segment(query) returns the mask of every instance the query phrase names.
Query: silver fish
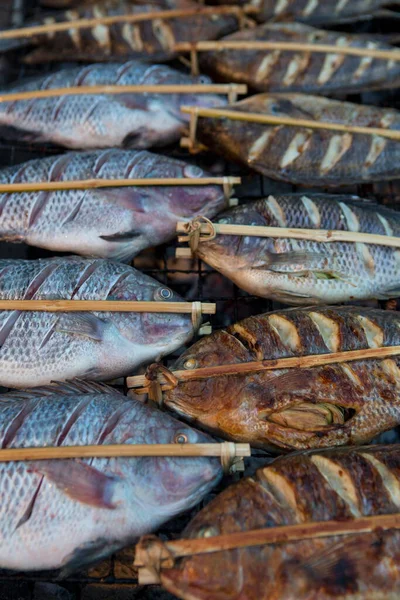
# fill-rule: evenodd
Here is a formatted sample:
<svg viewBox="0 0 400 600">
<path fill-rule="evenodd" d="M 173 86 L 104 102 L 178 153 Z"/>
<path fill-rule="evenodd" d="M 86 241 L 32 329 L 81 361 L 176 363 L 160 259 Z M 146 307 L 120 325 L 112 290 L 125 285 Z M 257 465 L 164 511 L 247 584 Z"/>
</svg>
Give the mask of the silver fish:
<svg viewBox="0 0 400 600">
<path fill-rule="evenodd" d="M 126 93 L 114 95 L 61 96 L 52 98 L 39 98 L 0 103 L 0 138 L 20 141 L 47 142 L 73 149 L 89 149 L 115 147 L 146 148 L 153 146 L 161 146 L 178 140 L 187 121 L 180 111 L 181 104 L 194 104 L 205 106 L 214 106 L 224 103 L 223 97 L 212 94 L 178 94 Z M 9 93 L 52 89 L 62 87 L 105 85 L 147 85 L 209 83 L 210 79 L 204 76 L 193 77 L 162 65 L 151 65 L 135 61 L 123 63 L 98 64 L 62 70 L 53 74 L 34 78 L 2 91 Z"/>
<path fill-rule="evenodd" d="M 200 213 L 212 217 L 225 206 L 224 194 L 221 186 L 210 185 L 206 186 L 178 186 L 130 187 L 44 192 L 31 192 L 0 195 L 0 240 L 19 242 L 52 250 L 123 260 L 129 260 L 143 249 L 163 243 L 174 237 L 177 220 L 189 220 Z M 175 159 L 146 152 L 114 149 L 87 153 L 74 153 L 34 160 L 24 164 L 0 170 L 0 184 L 63 181 L 84 179 L 145 178 L 151 177 L 200 178 L 209 175 L 200 168 Z"/>
<path fill-rule="evenodd" d="M 384 299 L 400 295 L 400 250 L 392 247 L 360 243 L 342 242 L 318 242 L 288 238 L 276 239 L 265 237 L 219 235 L 213 240 L 200 243 L 197 253 L 201 259 L 228 277 L 247 292 L 293 305 L 342 302 L 375 298 Z M 240 206 L 225 213 L 216 219 L 215 223 L 362 232 L 400 237 L 400 213 L 351 196 L 338 196 L 323 194 L 297 194 L 282 196 L 273 196 Z"/>
<path fill-rule="evenodd" d="M 191 338 L 194 332 L 191 315 L 161 313 L 75 312 L 65 313 L 2 311 L 0 315 L 0 385 L 11 387 L 28 387 L 45 384 L 55 380 L 64 380 L 76 377 L 99 380 L 110 379 L 127 374 L 139 365 L 172 352 Z M 181 301 L 180 297 L 158 282 L 127 265 L 99 259 L 90 260 L 76 257 L 30 260 L 0 260 L 0 299 L 57 299 L 96 300 Z"/>
<path fill-rule="evenodd" d="M 172 517 L 198 503 L 217 482 L 221 474 L 221 468 L 216 458 L 152 458 L 119 458 L 106 459 L 35 461 L 12 463 L 0 463 L 0 567 L 21 570 L 53 569 L 63 567 L 69 571 L 78 569 L 99 560 L 133 541 L 137 536 L 155 529 Z M 58 446 L 123 444 L 188 443 L 211 442 L 211 438 L 181 423 L 170 416 L 99 384 L 73 382 L 59 386 L 5 394 L 0 399 L 0 438 L 2 447 Z"/>
</svg>

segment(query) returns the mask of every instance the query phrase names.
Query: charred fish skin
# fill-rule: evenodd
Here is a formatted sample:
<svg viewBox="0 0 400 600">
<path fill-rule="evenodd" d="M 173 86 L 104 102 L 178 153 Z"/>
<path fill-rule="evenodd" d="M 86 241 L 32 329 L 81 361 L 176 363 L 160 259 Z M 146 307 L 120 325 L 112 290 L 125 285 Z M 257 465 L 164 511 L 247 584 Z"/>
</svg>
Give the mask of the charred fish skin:
<svg viewBox="0 0 400 600">
<path fill-rule="evenodd" d="M 200 117 L 196 134 L 200 141 L 211 149 L 262 174 L 275 179 L 301 185 L 334 187 L 357 183 L 390 180 L 399 176 L 398 164 L 400 157 L 400 146 L 398 141 L 378 135 L 279 125 L 272 125 L 213 117 Z M 229 106 L 230 110 L 274 116 L 358 126 L 396 130 L 400 128 L 400 111 L 354 104 L 310 95 L 270 93 L 257 95 Z"/>
<path fill-rule="evenodd" d="M 164 243 L 175 236 L 177 220 L 187 221 L 200 214 L 212 217 L 226 205 L 222 187 L 214 185 L 202 186 L 145 186 L 61 191 L 13 193 L 0 195 L 0 240 L 25 243 L 55 251 L 71 252 L 82 255 L 128 261 L 144 249 Z M 209 176 L 202 169 L 179 160 L 142 151 L 135 151 L 113 149 L 101 151 L 80 153 L 73 152 L 63 155 L 33 160 L 21 165 L 0 170 L 0 184 L 44 182 L 93 179 L 157 178 L 199 178 Z"/>
<path fill-rule="evenodd" d="M 68 148 L 81 150 L 120 147 L 141 149 L 173 143 L 179 139 L 187 120 L 179 108 L 185 104 L 197 104 L 201 106 L 215 106 L 224 103 L 223 97 L 212 94 L 145 94 L 139 92 L 113 95 L 60 96 L 51 98 L 38 98 L 0 103 L 0 138 L 16 141 L 47 142 Z M 21 84 L 7 88 L 7 92 L 25 92 L 77 86 L 114 85 L 154 85 L 171 84 L 184 85 L 210 82 L 208 77 L 192 77 L 163 65 L 151 65 L 138 61 L 122 63 L 97 64 L 60 70 L 52 74 L 33 78 Z"/>
<path fill-rule="evenodd" d="M 354 300 L 383 299 L 398 296 L 400 288 L 400 254 L 398 249 L 375 244 L 344 242 L 323 242 L 285 238 L 237 236 L 218 234 L 213 240 L 201 242 L 196 253 L 205 262 L 235 282 L 238 286 L 251 294 L 272 299 L 291 305 L 302 305 L 350 302 Z M 264 227 L 280 227 L 347 231 L 400 237 L 400 213 L 352 196 L 304 193 L 270 197 L 240 206 L 221 214 L 213 221 L 218 224 L 254 225 Z"/>
<path fill-rule="evenodd" d="M 7 387 L 30 387 L 78 377 L 95 380 L 108 380 L 130 373 L 139 365 L 153 360 L 177 349 L 191 338 L 194 332 L 191 316 L 166 313 L 105 312 L 63 313 L 16 311 L 0 311 L 0 384 Z M 111 261 L 70 257 L 36 260 L 0 260 L 0 298 L 4 300 L 21 299 L 47 299 L 151 301 L 183 301 L 180 297 L 165 286 L 127 265 Z"/>
<path fill-rule="evenodd" d="M 357 360 L 311 367 L 277 368 L 245 374 L 224 375 L 189 381 L 180 381 L 176 387 L 164 393 L 164 406 L 222 437 L 262 448 L 277 448 L 284 451 L 368 443 L 375 436 L 398 425 L 400 421 L 400 359 L 395 356 L 382 359 Z M 390 311 L 353 307 L 311 307 L 283 310 L 248 318 L 202 339 L 186 351 L 173 366 L 173 370 L 190 370 L 199 368 L 305 356 L 400 345 L 400 316 Z"/>
<path fill-rule="evenodd" d="M 400 76 L 400 67 L 397 61 L 376 60 L 372 58 L 343 55 L 333 53 L 301 52 L 274 50 L 245 50 L 241 48 L 220 50 L 216 52 L 205 52 L 200 54 L 200 64 L 205 71 L 220 79 L 248 84 L 252 88 L 258 91 L 322 94 L 326 95 L 342 92 L 348 93 L 386 87 L 397 87 Z M 316 44 L 385 50 L 396 50 L 393 46 L 368 39 L 364 36 L 359 36 L 320 30 L 298 23 L 266 23 L 254 29 L 243 30 L 225 37 L 222 41 L 256 41 Z"/>
<path fill-rule="evenodd" d="M 198 503 L 221 477 L 221 467 L 216 458 L 175 458 L 171 457 L 137 458 L 118 457 L 86 460 L 57 460 L 2 463 L 0 467 L 0 487 L 2 500 L 0 511 L 0 564 L 2 568 L 22 570 L 55 569 L 81 570 L 86 564 L 98 561 L 142 535 L 154 530 L 167 520 Z M 0 406 L 0 435 L 3 447 L 14 448 L 41 446 L 176 443 L 182 436 L 190 443 L 212 442 L 210 437 L 183 424 L 173 418 L 105 386 L 91 383 L 70 382 L 65 384 L 21 392 L 16 391 L 2 396 Z"/>
<path fill-rule="evenodd" d="M 237 600 L 245 598 L 292 600 L 334 600 L 394 600 L 400 593 L 399 547 L 400 535 L 397 530 L 361 535 L 338 536 L 247 548 L 193 556 L 176 561 L 175 568 L 161 570 L 162 585 L 183 600 L 205 600 L 211 597 L 215 600 Z M 296 454 L 278 459 L 255 474 L 227 488 L 198 513 L 182 534 L 183 538 L 193 539 L 279 526 L 330 520 L 350 520 L 355 517 L 397 513 L 399 509 L 399 494 L 400 454 L 398 445 L 394 445 Z"/>
</svg>

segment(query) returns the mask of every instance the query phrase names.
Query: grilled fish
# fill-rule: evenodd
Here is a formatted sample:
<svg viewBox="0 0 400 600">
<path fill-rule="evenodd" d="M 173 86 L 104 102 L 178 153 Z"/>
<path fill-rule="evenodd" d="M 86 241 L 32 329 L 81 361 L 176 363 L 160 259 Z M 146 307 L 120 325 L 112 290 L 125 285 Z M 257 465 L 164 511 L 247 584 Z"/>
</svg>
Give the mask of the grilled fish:
<svg viewBox="0 0 400 600">
<path fill-rule="evenodd" d="M 46 192 L 32 192 L 0 195 L 0 240 L 22 242 L 52 250 L 123 260 L 129 260 L 143 249 L 163 243 L 175 236 L 176 222 L 182 218 L 187 220 L 200 213 L 213 216 L 226 204 L 221 186 L 167 186 L 109 188 Z M 107 150 L 98 152 L 74 153 L 34 160 L 16 167 L 0 170 L 0 184 L 15 183 L 90 179 L 167 177 L 182 178 L 200 178 L 208 175 L 201 169 L 178 160 L 142 151 Z"/>
<path fill-rule="evenodd" d="M 175 567 L 161 572 L 161 580 L 166 589 L 185 600 L 241 600 L 245 598 L 293 600 L 394 600 L 400 596 L 400 534 L 398 530 L 381 531 L 377 529 L 374 533 L 309 539 L 293 542 L 244 548 L 188 557 L 177 561 Z M 400 483 L 400 449 L 398 445 L 382 446 L 296 454 L 278 459 L 271 464 L 257 471 L 254 477 L 244 479 L 225 490 L 208 504 L 192 521 L 184 531 L 181 537 L 193 539 L 279 526 L 329 520 L 350 520 L 358 516 L 368 516 L 398 513 L 400 505 L 398 491 Z"/>
<path fill-rule="evenodd" d="M 121 60 L 128 58 L 145 58 L 158 61 L 170 59 L 177 54 L 174 48 L 177 43 L 201 40 L 212 40 L 232 32 L 238 29 L 238 17 L 233 10 L 214 14 L 203 10 L 197 3 L 190 0 L 173 0 L 135 3 L 128 0 L 110 0 L 104 3 L 85 4 L 72 10 L 45 17 L 40 21 L 25 22 L 25 26 L 30 26 L 111 16 L 153 13 L 173 9 L 192 11 L 186 15 L 167 19 L 155 17 L 134 22 L 119 22 L 108 25 L 104 24 L 83 28 L 72 27 L 68 30 L 51 32 L 24 39 L 8 40 L 0 44 L 0 50 L 7 51 L 26 46 L 37 47 L 24 58 L 27 63 L 40 63 L 52 61 L 83 61 L 92 63 L 100 61 Z"/>
<path fill-rule="evenodd" d="M 117 146 L 140 148 L 165 145 L 177 141 L 187 120 L 180 110 L 182 104 L 194 103 L 203 106 L 214 106 L 225 102 L 222 97 L 212 94 L 158 94 L 137 92 L 113 95 L 62 96 L 0 103 L 0 137 L 16 141 L 47 142 L 73 149 L 107 148 Z M 211 81 L 206 77 L 192 77 L 163 65 L 150 65 L 136 61 L 130 61 L 124 64 L 100 64 L 62 70 L 50 75 L 38 77 L 4 90 L 8 92 L 26 92 L 64 87 L 104 85 L 134 85 L 191 84 Z"/>
<path fill-rule="evenodd" d="M 204 458 L 118 458 L 107 459 L 35 461 L 0 464 L 1 511 L 0 516 L 0 568 L 31 570 L 61 568 L 80 569 L 129 543 L 140 534 L 153 530 L 173 516 L 199 502 L 219 479 L 221 469 L 216 459 Z M 194 443 L 211 441 L 209 437 L 158 411 L 126 397 L 111 388 L 97 384 L 74 382 L 21 392 L 15 391 L 1 397 L 0 414 L 0 437 L 3 448 L 46 446 L 176 443 L 188 441 Z"/>
<path fill-rule="evenodd" d="M 400 79 L 400 61 L 375 60 L 372 58 L 306 51 L 302 52 L 238 48 L 200 53 L 202 69 L 219 79 L 246 83 L 254 89 L 260 91 L 315 93 L 324 95 L 341 92 L 346 94 L 371 89 L 379 89 L 399 86 Z M 245 41 L 283 42 L 343 46 L 391 51 L 398 51 L 394 47 L 359 36 L 320 30 L 298 23 L 267 23 L 254 29 L 243 30 L 225 37 L 223 42 Z"/>
<path fill-rule="evenodd" d="M 289 305 L 339 303 L 355 300 L 384 299 L 400 296 L 400 250 L 392 247 L 372 244 L 345 242 L 322 242 L 284 238 L 259 237 L 216 234 L 216 239 L 201 242 L 196 254 L 208 264 L 228 277 L 241 288 L 252 294 L 280 301 Z M 222 224 L 253 225 L 261 226 L 350 231 L 400 237 L 400 213 L 352 196 L 337 196 L 325 194 L 294 194 L 283 196 L 273 196 L 245 204 L 220 215 L 213 222 Z"/>
<path fill-rule="evenodd" d="M 103 312 L 67 313 L 0 311 L 0 385 L 11 387 L 28 387 L 45 384 L 53 380 L 63 380 L 75 377 L 100 380 L 109 379 L 126 374 L 137 366 L 176 349 L 190 339 L 194 332 L 191 316 L 163 313 L 111 313 Z M 0 260 L 0 300 L 22 299 L 131 300 L 181 301 L 180 297 L 158 282 L 129 266 L 100 259 L 92 260 L 75 257 L 35 260 Z"/>
<path fill-rule="evenodd" d="M 235 120 L 224 117 L 200 117 L 197 129 L 198 139 L 210 148 L 230 159 L 244 163 L 258 172 L 275 179 L 311 186 L 334 186 L 399 178 L 400 145 L 398 141 L 377 135 L 336 131 L 295 126 L 273 125 Z M 310 95 L 290 94 L 259 94 L 231 105 L 229 109 L 237 112 L 258 114 L 355 126 L 396 130 L 400 128 L 400 111 L 337 101 Z"/>
<path fill-rule="evenodd" d="M 400 424 L 400 357 L 383 359 L 372 359 L 304 368 L 298 367 L 288 369 L 278 368 L 244 374 L 225 375 L 179 382 L 174 389 L 164 392 L 165 406 L 225 438 L 250 443 L 255 446 L 280 448 L 286 450 L 366 443 L 381 432 Z M 345 351 L 400 345 L 400 316 L 397 312 L 355 307 L 313 307 L 278 311 L 248 318 L 202 339 L 186 351 L 174 364 L 173 370 L 190 370 L 199 368 Z"/>
</svg>

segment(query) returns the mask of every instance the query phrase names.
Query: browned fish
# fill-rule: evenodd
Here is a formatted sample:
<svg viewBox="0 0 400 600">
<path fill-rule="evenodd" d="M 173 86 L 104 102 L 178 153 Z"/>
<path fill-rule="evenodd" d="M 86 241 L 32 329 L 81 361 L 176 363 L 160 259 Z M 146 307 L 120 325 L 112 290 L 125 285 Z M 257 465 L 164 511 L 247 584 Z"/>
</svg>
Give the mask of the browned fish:
<svg viewBox="0 0 400 600">
<path fill-rule="evenodd" d="M 374 533 L 307 539 L 295 542 L 222 551 L 188 557 L 176 561 L 173 568 L 161 570 L 161 582 L 167 590 L 186 600 L 397 600 L 400 596 L 400 532 L 395 530 L 383 531 L 377 529 Z M 257 529 L 328 520 L 351 520 L 355 517 L 398 513 L 400 506 L 400 445 L 390 445 L 294 454 L 277 460 L 222 492 L 195 517 L 182 534 L 182 538 L 205 538 Z"/>
<path fill-rule="evenodd" d="M 346 94 L 363 90 L 396 87 L 400 82 L 400 61 L 375 60 L 370 57 L 361 57 L 341 54 L 316 52 L 234 48 L 200 53 L 202 69 L 225 81 L 233 81 L 246 83 L 257 91 L 292 92 L 327 94 L 342 92 Z M 320 30 L 298 23 L 266 23 L 256 28 L 239 31 L 223 38 L 224 42 L 247 41 L 280 42 L 313 44 L 397 51 L 395 47 L 361 36 Z"/>
<path fill-rule="evenodd" d="M 400 142 L 378 135 L 327 130 L 295 126 L 273 125 L 236 120 L 226 117 L 202 117 L 198 119 L 197 136 L 199 141 L 225 157 L 245 164 L 266 176 L 293 183 L 315 186 L 338 186 L 347 184 L 387 180 L 400 177 Z M 400 129 L 400 112 L 393 109 L 386 109 L 298 94 L 258 94 L 228 107 L 234 111 L 330 123 L 394 130 Z"/>
<path fill-rule="evenodd" d="M 165 406 L 222 437 L 262 447 L 278 447 L 286 450 L 366 443 L 379 433 L 392 428 L 400 423 L 400 356 L 391 358 L 362 360 L 307 368 L 273 369 L 241 374 L 223 375 L 178 382 L 176 387 L 164 393 Z M 400 312 L 354 307 L 313 307 L 293 310 L 283 310 L 248 318 L 202 339 L 186 351 L 173 366 L 173 370 L 185 370 L 301 356 L 400 345 Z"/>
</svg>

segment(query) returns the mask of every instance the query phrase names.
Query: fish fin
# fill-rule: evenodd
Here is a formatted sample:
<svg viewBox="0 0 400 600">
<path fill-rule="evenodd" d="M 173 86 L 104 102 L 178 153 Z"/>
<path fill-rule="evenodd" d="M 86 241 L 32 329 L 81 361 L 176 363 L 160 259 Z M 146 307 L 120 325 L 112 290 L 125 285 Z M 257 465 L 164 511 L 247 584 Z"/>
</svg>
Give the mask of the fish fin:
<svg viewBox="0 0 400 600">
<path fill-rule="evenodd" d="M 99 539 L 91 541 L 75 549 L 71 554 L 66 557 L 64 566 L 61 570 L 56 579 L 64 579 L 73 573 L 89 567 L 101 561 L 120 549 L 124 545 L 120 542 L 111 542 L 100 537 Z"/>
<path fill-rule="evenodd" d="M 64 382 L 52 382 L 51 384 L 37 387 L 25 390 L 14 390 L 0 395 L 0 402 L 21 401 L 31 400 L 33 398 L 41 398 L 45 396 L 60 396 L 82 394 L 120 394 L 117 390 L 105 384 L 88 381 L 84 381 L 80 379 L 74 379 Z"/>
<path fill-rule="evenodd" d="M 338 270 L 333 263 L 329 266 L 327 260 L 325 265 L 321 264 L 321 254 L 317 253 L 298 251 L 281 253 L 278 254 L 270 253 L 265 263 L 265 268 L 272 271 L 285 274 L 293 274 L 297 275 L 308 274 L 318 279 L 334 279 L 346 281 L 350 278 Z M 295 270 L 296 266 L 304 267 L 300 270 Z"/>
<path fill-rule="evenodd" d="M 2 139 L 11 142 L 15 142 L 22 141 L 32 143 L 34 144 L 39 142 L 44 141 L 39 132 L 31 131 L 22 129 L 15 126 L 0 124 L 0 139 Z"/>
<path fill-rule="evenodd" d="M 120 232 L 116 232 L 115 234 L 105 235 L 98 236 L 102 239 L 107 241 L 120 242 L 124 242 L 130 240 L 132 240 L 140 236 L 140 233 L 137 232 L 137 230 L 131 230 L 130 231 Z"/>
<path fill-rule="evenodd" d="M 397 288 L 391 288 L 385 291 L 386 292 L 381 292 L 376 295 L 376 299 L 383 300 L 388 300 L 394 298 L 400 297 L 400 287 L 395 287 Z"/>
<path fill-rule="evenodd" d="M 58 489 L 74 500 L 87 505 L 106 509 L 114 509 L 118 506 L 112 502 L 112 498 L 115 484 L 120 480 L 117 477 L 106 474 L 79 460 L 50 460 L 38 462 L 30 469 L 44 476 L 50 481 L 55 484 Z"/>
<path fill-rule="evenodd" d="M 64 315 L 57 324 L 55 328 L 56 332 L 66 333 L 76 335 L 84 336 L 96 341 L 102 341 L 104 337 L 104 333 L 107 326 L 107 323 L 98 317 L 90 313 L 71 313 L 67 315 Z"/>
</svg>

